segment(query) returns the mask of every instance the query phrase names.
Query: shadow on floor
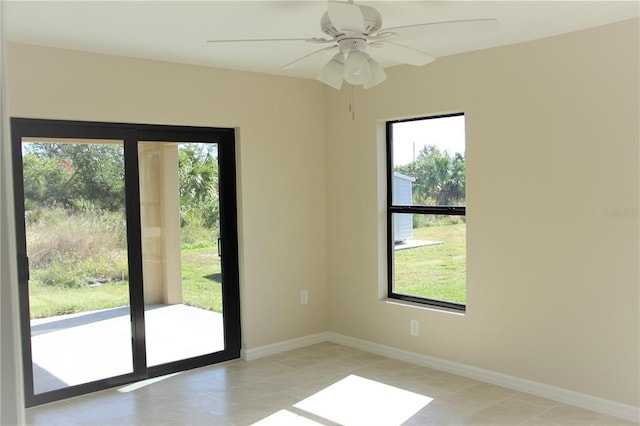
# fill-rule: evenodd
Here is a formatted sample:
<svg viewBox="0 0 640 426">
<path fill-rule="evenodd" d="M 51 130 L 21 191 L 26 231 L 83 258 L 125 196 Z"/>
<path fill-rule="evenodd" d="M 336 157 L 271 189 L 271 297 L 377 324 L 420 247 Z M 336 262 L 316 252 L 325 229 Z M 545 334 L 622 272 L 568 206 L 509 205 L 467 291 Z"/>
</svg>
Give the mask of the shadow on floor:
<svg viewBox="0 0 640 426">
<path fill-rule="evenodd" d="M 121 307 L 97 311 L 68 315 L 60 317 L 52 317 L 51 320 L 41 323 L 33 325 L 35 323 L 42 320 L 32 320 L 31 332 L 32 336 L 35 336 L 68 328 L 89 324 L 94 322 L 107 320 L 130 315 L 130 309 L 127 305 Z"/>
</svg>

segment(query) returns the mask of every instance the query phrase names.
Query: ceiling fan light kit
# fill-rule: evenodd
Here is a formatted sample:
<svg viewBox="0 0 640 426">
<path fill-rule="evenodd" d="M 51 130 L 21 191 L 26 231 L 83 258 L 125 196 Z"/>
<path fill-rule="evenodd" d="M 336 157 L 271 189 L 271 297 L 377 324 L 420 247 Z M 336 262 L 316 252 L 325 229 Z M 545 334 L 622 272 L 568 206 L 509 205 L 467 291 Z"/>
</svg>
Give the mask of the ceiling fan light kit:
<svg viewBox="0 0 640 426">
<path fill-rule="evenodd" d="M 387 76 L 383 69 L 376 61 L 369 57 L 369 64 L 371 71 L 371 76 L 369 80 L 363 83 L 363 88 L 368 89 L 377 85 L 381 83 L 386 80 Z"/>
<path fill-rule="evenodd" d="M 339 90 L 341 88 L 343 80 L 352 85 L 362 85 L 368 88 L 372 87 L 380 83 L 386 79 L 386 75 L 379 64 L 364 51 L 365 44 L 363 39 L 356 38 L 342 38 L 338 43 L 339 52 L 323 66 L 317 78 L 321 82 Z"/>
<path fill-rule="evenodd" d="M 330 44 L 330 46 L 319 49 L 289 63 L 281 68 L 284 69 L 305 64 L 317 64 L 318 59 L 325 61 L 317 77 L 322 83 L 339 90 L 344 80 L 351 85 L 361 85 L 366 89 L 373 87 L 384 81 L 387 77 L 381 65 L 371 56 L 382 57 L 398 64 L 408 64 L 421 67 L 436 59 L 421 51 L 397 42 L 449 35 L 453 29 L 457 33 L 470 34 L 498 30 L 498 23 L 497 19 L 475 19 L 458 21 L 438 22 L 409 25 L 382 29 L 382 18 L 379 12 L 373 7 L 355 4 L 350 0 L 348 2 L 336 1 L 328 1 L 327 11 L 321 16 L 320 29 L 331 38 L 298 38 L 239 40 L 210 40 L 211 43 L 252 42 L 296 42 L 301 41 L 316 44 Z"/>
<path fill-rule="evenodd" d="M 344 55 L 341 53 L 337 53 L 330 61 L 325 64 L 317 78 L 321 82 L 338 90 L 341 88 L 344 78 Z"/>
<path fill-rule="evenodd" d="M 323 66 L 317 78 L 321 82 L 338 90 L 342 87 L 343 80 L 352 85 L 361 85 L 366 89 L 373 87 L 381 83 L 387 78 L 386 74 L 380 65 L 366 53 L 359 51 L 353 51 L 348 54 L 345 62 L 345 54 L 339 52 Z"/>
<path fill-rule="evenodd" d="M 364 53 L 356 50 L 349 53 L 349 54 L 345 62 L 344 79 L 350 84 L 357 85 L 362 84 L 370 79 L 371 75 L 371 71 L 368 62 L 367 55 Z"/>
</svg>

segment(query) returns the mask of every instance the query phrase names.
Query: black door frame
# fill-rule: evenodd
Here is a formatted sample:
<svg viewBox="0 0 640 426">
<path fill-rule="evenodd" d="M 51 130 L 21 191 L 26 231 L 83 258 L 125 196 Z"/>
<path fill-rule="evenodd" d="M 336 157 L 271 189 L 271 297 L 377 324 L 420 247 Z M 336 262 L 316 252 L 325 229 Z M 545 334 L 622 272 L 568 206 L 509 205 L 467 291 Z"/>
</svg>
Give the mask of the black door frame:
<svg viewBox="0 0 640 426">
<path fill-rule="evenodd" d="M 235 129 L 202 127 L 71 121 L 18 118 L 11 118 L 11 130 L 17 250 L 19 270 L 18 281 L 25 403 L 28 407 L 84 394 L 149 378 L 239 358 L 241 344 L 238 245 L 235 140 Z M 124 156 L 129 277 L 133 366 L 132 373 L 50 391 L 35 395 L 33 381 L 28 281 L 29 275 L 26 240 L 22 155 L 22 141 L 24 137 L 79 139 L 114 139 L 124 141 Z M 222 263 L 223 320 L 225 349 L 218 352 L 150 367 L 146 362 L 140 209 L 138 148 L 139 141 L 150 142 L 206 142 L 218 144 L 221 255 Z"/>
</svg>

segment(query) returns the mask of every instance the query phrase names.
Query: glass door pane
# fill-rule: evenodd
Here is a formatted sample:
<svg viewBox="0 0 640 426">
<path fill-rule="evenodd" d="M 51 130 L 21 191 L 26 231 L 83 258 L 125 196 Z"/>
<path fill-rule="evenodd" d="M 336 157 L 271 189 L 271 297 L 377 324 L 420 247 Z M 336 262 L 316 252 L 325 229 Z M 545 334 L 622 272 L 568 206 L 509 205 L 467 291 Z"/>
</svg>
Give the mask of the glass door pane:
<svg viewBox="0 0 640 426">
<path fill-rule="evenodd" d="M 153 142 L 139 142 L 140 208 L 142 236 L 142 250 L 145 314 L 145 327 L 147 363 L 149 367 L 218 352 L 225 349 L 223 328 L 221 263 L 218 248 L 219 235 L 218 146 L 214 143 Z"/>
<path fill-rule="evenodd" d="M 133 372 L 125 201 L 123 140 L 22 138 L 22 152 L 26 240 L 30 277 L 28 289 L 31 333 L 31 365 L 33 376 L 34 395 Z"/>
</svg>

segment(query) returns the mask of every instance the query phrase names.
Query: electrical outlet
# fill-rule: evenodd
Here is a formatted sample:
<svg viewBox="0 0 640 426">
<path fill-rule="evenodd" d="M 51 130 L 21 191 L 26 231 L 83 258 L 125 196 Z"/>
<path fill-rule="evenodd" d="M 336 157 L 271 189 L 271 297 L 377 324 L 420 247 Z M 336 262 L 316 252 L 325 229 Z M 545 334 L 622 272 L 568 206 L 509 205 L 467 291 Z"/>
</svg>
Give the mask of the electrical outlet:
<svg viewBox="0 0 640 426">
<path fill-rule="evenodd" d="M 300 303 L 301 305 L 305 305 L 308 304 L 308 290 L 305 289 L 300 291 Z"/>
<path fill-rule="evenodd" d="M 415 336 L 419 336 L 419 321 L 415 320 L 411 320 L 410 323 L 410 335 Z"/>
</svg>

